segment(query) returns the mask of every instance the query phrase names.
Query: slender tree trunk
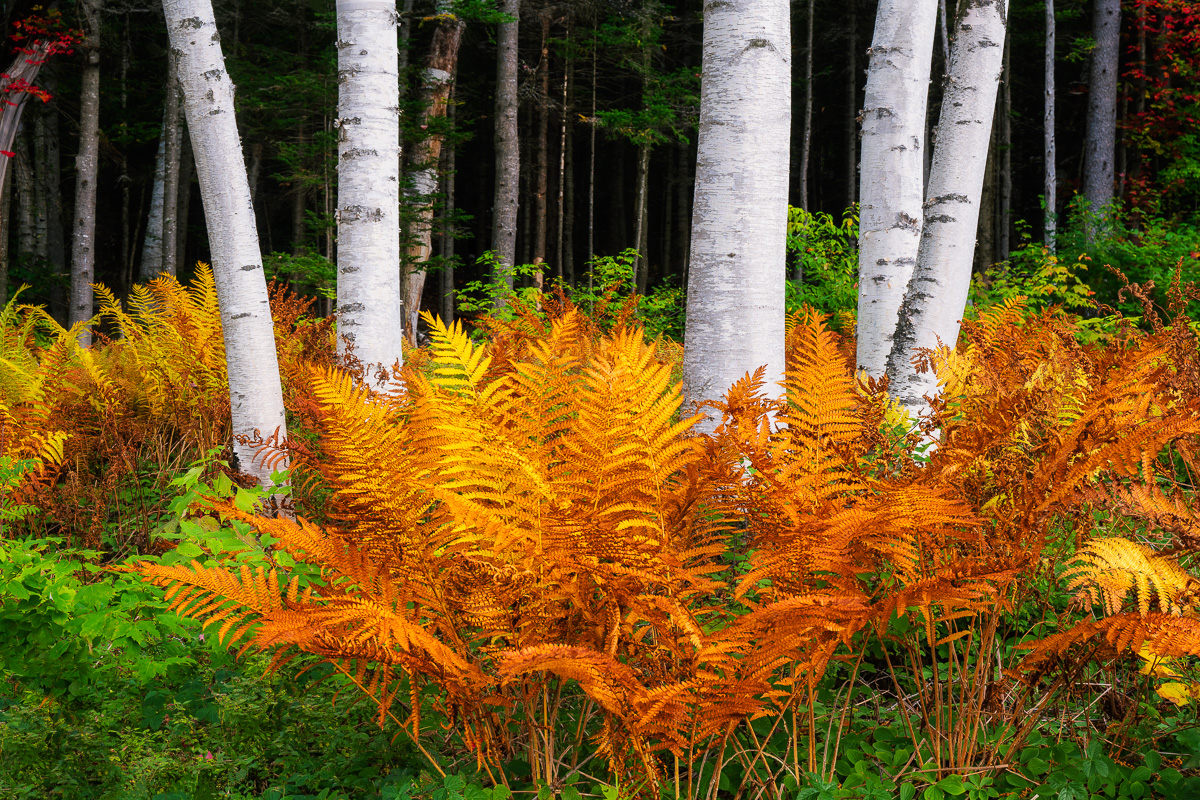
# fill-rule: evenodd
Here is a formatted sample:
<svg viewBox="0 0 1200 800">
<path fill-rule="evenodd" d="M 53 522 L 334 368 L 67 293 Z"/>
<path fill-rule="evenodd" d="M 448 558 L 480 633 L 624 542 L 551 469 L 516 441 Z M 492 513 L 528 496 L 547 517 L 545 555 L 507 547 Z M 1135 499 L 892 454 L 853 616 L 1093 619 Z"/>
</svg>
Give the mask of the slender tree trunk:
<svg viewBox="0 0 1200 800">
<path fill-rule="evenodd" d="M 576 282 L 575 265 L 575 218 L 576 208 L 575 185 L 575 159 L 574 128 L 571 118 L 572 114 L 571 105 L 568 99 L 567 109 L 564 113 L 565 124 L 564 187 L 563 214 L 563 273 L 568 284 L 574 287 Z M 573 64 L 568 78 L 569 90 L 574 84 L 573 78 L 574 70 Z"/>
<path fill-rule="evenodd" d="M 22 134 L 21 139 L 24 145 L 23 156 L 27 161 L 26 169 L 31 169 L 34 202 L 33 203 L 34 249 L 33 254 L 43 266 L 48 259 L 49 217 L 50 199 L 47 195 L 47 188 L 41 178 L 45 168 L 40 162 L 42 155 L 35 126 L 32 136 Z M 27 144 L 32 140 L 32 148 Z"/>
<path fill-rule="evenodd" d="M 1007 0 L 967 0 L 957 21 L 938 129 L 939 139 L 934 154 L 917 265 L 908 285 L 900 312 L 887 372 L 893 396 L 914 414 L 928 408 L 923 398 L 937 394 L 936 374 L 931 370 L 918 374 L 911 361 L 921 348 L 935 348 L 941 343 L 954 348 L 970 285 L 973 244 L 979 220 L 979 209 L 1006 37 Z"/>
<path fill-rule="evenodd" d="M 35 128 L 35 145 L 38 151 L 34 166 L 41 170 L 35 175 L 41 186 L 41 192 L 46 199 L 47 236 L 46 251 L 49 267 L 55 275 L 66 275 L 68 268 L 61 181 L 61 152 L 59 136 L 59 111 L 54 104 L 41 107 Z M 56 282 L 56 286 L 51 295 L 51 306 L 58 319 L 66 319 L 66 303 L 65 292 L 60 288 L 63 282 Z M 44 82 L 44 88 L 52 89 L 55 84 L 52 71 Z"/>
<path fill-rule="evenodd" d="M 204 204 L 221 315 L 230 393 L 235 467 L 254 476 L 262 485 L 270 484 L 270 470 L 255 458 L 255 436 L 285 438 L 287 433 L 272 321 L 250 195 L 234 112 L 233 85 L 227 72 L 210 0 L 164 0 L 163 6 L 172 50 L 176 52 L 184 106 Z"/>
<path fill-rule="evenodd" d="M 92 318 L 94 305 L 92 285 L 95 279 L 95 248 L 97 185 L 99 166 L 100 57 L 101 16 L 104 0 L 84 0 L 80 3 L 88 25 L 87 38 L 83 48 L 86 59 L 81 78 L 80 130 L 79 150 L 76 160 L 76 200 L 74 212 L 71 265 L 71 282 L 68 320 L 70 325 L 84 323 Z M 91 330 L 84 327 L 77 338 L 81 346 L 91 346 Z"/>
<path fill-rule="evenodd" d="M 517 219 L 520 182 L 520 144 L 518 130 L 518 50 L 519 0 L 501 0 L 500 11 L 509 17 L 511 21 L 499 23 L 497 33 L 497 63 L 495 123 L 495 185 L 493 211 L 492 246 L 500 271 L 493 279 L 506 285 L 500 300 L 513 289 L 512 269 L 516 262 Z"/>
<path fill-rule="evenodd" d="M 549 68 L 550 64 L 549 49 L 550 21 L 549 13 L 543 13 L 541 19 L 541 62 L 539 66 L 539 80 L 537 134 L 535 157 L 536 161 L 535 171 L 533 235 L 533 262 L 540 265 L 545 263 L 547 255 L 547 224 L 549 157 L 549 121 L 550 113 L 549 90 Z"/>
<path fill-rule="evenodd" d="M 0 306 L 6 305 L 8 301 L 9 275 L 9 239 L 12 199 L 12 192 L 11 185 L 13 180 L 11 172 L 6 172 L 0 184 Z"/>
<path fill-rule="evenodd" d="M 1044 97 L 1044 215 L 1043 221 L 1045 246 L 1052 253 L 1056 252 L 1057 236 L 1057 205 L 1056 140 L 1055 132 L 1056 118 L 1055 60 L 1056 40 L 1056 26 L 1054 0 L 1045 0 Z"/>
<path fill-rule="evenodd" d="M 693 402 L 721 397 L 743 375 L 765 365 L 766 392 L 776 394 L 784 371 L 784 294 L 791 95 L 791 45 L 789 7 L 785 0 L 736 0 L 705 5 L 698 151 L 691 244 L 683 374 L 684 390 Z M 710 418 L 702 427 L 711 431 L 715 423 Z"/>
<path fill-rule="evenodd" d="M 813 91 L 814 69 L 813 39 L 815 8 L 815 0 L 808 0 L 807 9 L 805 79 L 805 102 L 804 119 L 798 168 L 799 174 L 799 200 L 802 208 L 807 211 L 810 207 L 810 198 L 808 178 L 813 124 Z"/>
<path fill-rule="evenodd" d="M 305 250 L 306 228 L 306 217 L 308 188 L 303 178 L 297 175 L 291 187 L 292 201 L 292 227 L 291 236 L 292 244 L 291 248 L 293 255 L 302 255 Z M 306 122 L 302 119 L 298 125 L 297 138 L 300 151 L 304 149 L 308 139 Z"/>
<path fill-rule="evenodd" d="M 401 362 L 404 312 L 400 266 L 399 216 L 399 135 L 396 19 L 393 0 L 337 0 L 339 79 L 338 108 L 339 125 L 337 211 L 337 240 L 339 351 L 352 346 L 357 357 L 373 368 L 388 370 Z"/>
<path fill-rule="evenodd" d="M 568 106 L 569 72 L 570 68 L 569 59 L 564 59 L 563 68 L 562 99 L 560 118 L 559 158 L 557 188 L 556 243 L 555 274 L 561 281 L 564 277 L 565 265 L 565 244 L 564 240 L 565 228 L 566 176 L 567 156 Z M 567 38 L 571 37 L 569 25 L 567 31 Z"/>
<path fill-rule="evenodd" d="M 187 257 L 188 231 L 191 203 L 192 186 L 195 175 L 195 162 L 189 134 L 185 123 L 181 130 L 180 162 L 176 234 L 176 255 L 177 267 L 187 268 L 191 265 Z"/>
<path fill-rule="evenodd" d="M 132 182 L 129 170 L 128 146 L 122 148 L 120 167 L 121 204 L 122 278 L 128 265 L 133 261 L 135 219 L 131 216 Z M 127 124 L 129 120 L 128 109 L 128 76 L 132 55 L 132 48 L 130 30 L 130 9 L 126 8 L 123 15 L 120 72 L 120 99 L 122 124 Z M 126 291 L 132 290 L 132 286 L 123 281 Z"/>
<path fill-rule="evenodd" d="M 849 76 L 847 82 L 847 128 L 846 132 L 847 174 L 846 190 L 848 207 L 858 201 L 858 175 L 859 109 L 857 91 L 857 84 L 860 79 L 858 71 L 857 10 L 857 0 L 849 0 L 848 45 L 848 64 Z"/>
<path fill-rule="evenodd" d="M 164 217 L 163 208 L 165 193 L 167 122 L 165 111 L 157 152 L 146 227 L 143 239 L 142 255 L 139 274 L 140 281 L 144 283 L 157 276 L 162 270 L 162 225 Z"/>
<path fill-rule="evenodd" d="M 1001 107 L 999 124 L 997 157 L 998 163 L 997 254 L 999 260 L 1008 260 L 1011 250 L 1010 232 L 1011 228 L 1012 184 L 1012 150 L 1013 144 L 1011 126 L 1012 105 L 1011 100 L 1011 74 L 1010 63 L 1011 39 L 1006 36 L 1002 85 L 1000 91 Z"/>
<path fill-rule="evenodd" d="M 593 276 L 592 263 L 595 257 L 595 212 L 596 178 L 597 114 L 597 64 L 598 56 L 597 43 L 594 25 L 593 29 L 592 52 L 592 87 L 590 129 L 589 163 L 588 206 L 587 230 L 588 234 L 587 252 L 588 272 L 588 289 L 590 293 L 593 289 Z"/>
<path fill-rule="evenodd" d="M 177 275 L 177 222 L 180 169 L 180 150 L 182 121 L 180 116 L 177 59 L 169 52 L 167 83 L 164 161 L 162 243 L 162 271 L 172 276 Z"/>
<path fill-rule="evenodd" d="M 10 159 L 12 168 L 5 172 L 13 172 L 12 189 L 17 195 L 16 223 L 17 255 L 18 259 L 35 259 L 38 246 L 36 224 L 37 191 L 30 149 L 26 137 L 18 136 L 10 146 L 14 149 L 14 156 Z"/>
<path fill-rule="evenodd" d="M 650 145 L 643 143 L 638 146 L 638 156 L 636 182 L 635 217 L 635 230 L 634 245 L 638 253 L 635 268 L 633 291 L 638 294 L 644 294 L 648 278 L 648 253 L 644 250 L 646 234 Z"/>
<path fill-rule="evenodd" d="M 1094 0 L 1093 34 L 1096 44 L 1092 54 L 1089 85 L 1087 127 L 1085 142 L 1083 192 L 1093 214 L 1101 214 L 1114 197 L 1114 177 L 1116 129 L 1117 91 L 1121 15 L 1120 0 Z M 1090 238 L 1095 234 L 1094 222 L 1085 227 Z"/>
<path fill-rule="evenodd" d="M 901 302 L 917 259 L 923 219 L 923 153 L 925 149 L 927 100 L 938 7 L 937 0 L 880 0 L 870 55 L 862 118 L 858 313 L 857 332 L 857 367 L 876 379 L 884 375 Z"/>
<path fill-rule="evenodd" d="M 996 242 L 995 238 L 996 224 L 997 169 L 995 125 L 987 146 L 987 158 L 979 201 L 978 224 L 972 271 L 976 273 L 983 273 L 996 262 Z"/>
<path fill-rule="evenodd" d="M 438 188 L 438 168 L 445 134 L 438 132 L 438 122 L 446 117 L 458 61 L 458 54 L 465 23 L 453 14 L 449 3 L 439 3 L 437 22 L 423 76 L 422 97 L 423 110 L 420 124 L 426 135 L 412 146 L 408 161 L 410 166 L 411 198 L 416 207 L 404 260 L 404 288 L 405 330 L 410 342 L 416 343 L 417 327 L 426 274 L 423 264 L 431 258 L 434 215 L 434 197 Z"/>
<path fill-rule="evenodd" d="M 440 278 L 441 286 L 440 316 L 445 324 L 449 325 L 453 323 L 455 315 L 455 255 L 456 233 L 455 216 L 456 146 L 453 143 L 443 151 L 443 166 L 442 171 L 444 188 L 443 219 L 441 227 L 441 253 L 443 261 L 443 267 Z M 455 115 L 455 108 L 452 103 L 447 113 L 452 123 Z"/>
</svg>

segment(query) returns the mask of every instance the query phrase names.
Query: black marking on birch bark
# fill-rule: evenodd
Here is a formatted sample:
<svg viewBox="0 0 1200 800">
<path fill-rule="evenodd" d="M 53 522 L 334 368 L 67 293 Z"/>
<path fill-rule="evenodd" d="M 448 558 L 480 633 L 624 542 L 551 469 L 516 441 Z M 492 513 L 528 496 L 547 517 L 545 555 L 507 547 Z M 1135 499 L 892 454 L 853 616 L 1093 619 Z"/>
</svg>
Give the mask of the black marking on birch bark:
<svg viewBox="0 0 1200 800">
<path fill-rule="evenodd" d="M 970 201 L 968 197 L 962 194 L 956 193 L 946 193 L 948 194 L 939 195 L 931 198 L 924 203 L 924 208 L 927 209 L 944 202 L 954 202 L 969 203 Z"/>
<path fill-rule="evenodd" d="M 203 27 L 203 22 L 200 17 L 191 17 L 180 20 L 179 24 L 179 28 L 186 30 L 189 29 L 198 29 Z"/>
<path fill-rule="evenodd" d="M 889 229 L 911 230 L 915 230 L 919 231 L 921 224 L 919 220 L 901 211 L 897 213 L 893 224 Z"/>
<path fill-rule="evenodd" d="M 230 317 L 231 320 L 236 320 L 251 317 L 251 313 L 246 312 L 239 314 L 235 314 Z"/>
<path fill-rule="evenodd" d="M 354 313 L 363 311 L 365 307 L 363 303 L 348 303 L 340 306 L 339 310 L 345 313 Z"/>
<path fill-rule="evenodd" d="M 361 270 L 359 267 L 350 266 L 348 267 L 344 267 L 338 271 L 342 274 L 349 274 L 356 273 Z"/>
<path fill-rule="evenodd" d="M 350 343 L 355 342 L 356 338 L 354 333 L 349 332 L 341 334 L 343 339 Z M 343 328 L 349 324 L 355 324 L 344 321 L 339 321 L 339 323 Z"/>
<path fill-rule="evenodd" d="M 927 216 L 924 220 L 928 223 L 947 223 L 956 221 L 956 218 L 948 215 L 943 214 L 941 215 L 937 215 Z"/>
<path fill-rule="evenodd" d="M 340 157 L 345 160 L 348 160 L 360 157 L 369 156 L 378 156 L 378 151 L 374 149 L 349 149 L 344 153 L 340 154 Z"/>
<path fill-rule="evenodd" d="M 240 271 L 247 271 L 247 272 L 256 270 L 261 268 L 259 265 L 251 264 L 240 267 Z"/>
<path fill-rule="evenodd" d="M 222 74 L 224 70 L 218 69 L 212 69 L 201 74 L 207 80 L 221 79 Z"/>
</svg>

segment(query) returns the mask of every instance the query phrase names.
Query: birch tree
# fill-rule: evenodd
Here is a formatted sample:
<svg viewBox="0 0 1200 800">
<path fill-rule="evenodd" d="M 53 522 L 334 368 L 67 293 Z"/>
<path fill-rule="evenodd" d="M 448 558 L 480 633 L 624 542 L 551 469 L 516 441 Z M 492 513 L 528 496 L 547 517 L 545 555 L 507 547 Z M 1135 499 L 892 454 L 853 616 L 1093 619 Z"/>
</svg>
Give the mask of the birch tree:
<svg viewBox="0 0 1200 800">
<path fill-rule="evenodd" d="M 226 70 L 211 0 L 162 0 L 172 51 L 177 60 L 184 106 L 207 223 L 223 329 L 230 392 L 233 447 L 238 468 L 254 476 L 261 484 L 269 484 L 269 471 L 253 457 L 255 448 L 246 442 L 256 435 L 286 437 L 285 416 L 271 314 L 241 144 L 234 114 L 234 87 Z"/>
<path fill-rule="evenodd" d="M 76 159 L 76 198 L 74 214 L 71 260 L 71 275 L 68 320 L 71 325 L 90 320 L 93 316 L 94 302 L 92 286 L 95 269 L 96 195 L 99 165 L 100 60 L 101 14 L 104 0 L 83 0 L 79 6 L 86 20 L 88 36 L 83 45 L 85 63 L 81 77 L 80 127 L 79 150 Z M 91 345 L 91 331 L 85 328 L 79 335 L 79 343 L 84 347 Z"/>
<path fill-rule="evenodd" d="M 512 269 L 516 261 L 517 216 L 519 195 L 520 151 L 518 131 L 518 60 L 519 0 L 500 0 L 499 10 L 508 17 L 508 21 L 499 23 L 497 30 L 497 64 L 495 100 L 495 176 L 492 237 L 492 248 L 502 274 L 493 276 L 496 281 L 505 283 L 505 290 L 498 295 L 500 303 L 513 289 Z"/>
<path fill-rule="evenodd" d="M 876 379 L 884 375 L 901 302 L 916 263 L 923 222 L 923 164 L 928 93 L 939 0 L 880 0 L 871 48 L 862 118 L 860 212 L 858 326 L 857 367 Z"/>
<path fill-rule="evenodd" d="M 791 45 L 789 4 L 784 0 L 730 0 L 705 4 L 698 150 L 689 270 L 683 374 L 685 391 L 692 401 L 719 398 L 744 374 L 765 365 L 768 387 L 783 379 L 784 365 L 784 297 L 791 92 Z"/>
<path fill-rule="evenodd" d="M 399 140 L 397 18 L 393 0 L 337 0 L 339 97 L 337 290 L 338 294 L 339 350 L 352 344 L 356 356 L 366 364 L 385 369 L 402 362 L 403 302 L 401 291 L 399 224 Z"/>
<path fill-rule="evenodd" d="M 1002 71 L 1007 18 L 1007 0 L 967 0 L 956 25 L 928 187 L 916 267 L 906 289 L 887 366 L 891 394 L 914 414 L 927 408 L 923 398 L 937 393 L 936 375 L 931 371 L 918 374 L 911 361 L 919 349 L 955 345 L 969 290 L 982 191 L 1000 75 Z"/>
</svg>

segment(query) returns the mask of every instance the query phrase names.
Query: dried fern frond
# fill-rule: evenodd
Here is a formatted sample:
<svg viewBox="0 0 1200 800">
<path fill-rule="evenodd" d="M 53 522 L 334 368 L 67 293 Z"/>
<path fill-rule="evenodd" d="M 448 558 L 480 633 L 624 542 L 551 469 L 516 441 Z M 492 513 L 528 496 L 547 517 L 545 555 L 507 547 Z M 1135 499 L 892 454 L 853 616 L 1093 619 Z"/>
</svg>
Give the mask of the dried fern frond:
<svg viewBox="0 0 1200 800">
<path fill-rule="evenodd" d="M 1169 658 L 1200 655 L 1200 619 L 1151 612 L 1145 615 L 1127 612 L 1118 614 L 1093 622 L 1084 622 L 1038 641 L 1020 646 L 1031 651 L 1017 666 L 1016 673 L 1027 676 L 1044 674 L 1051 667 L 1074 659 L 1073 648 L 1083 645 L 1092 645 L 1090 656 L 1094 659 L 1110 659 L 1126 652 L 1137 652 L 1143 650 L 1155 656 Z"/>
</svg>

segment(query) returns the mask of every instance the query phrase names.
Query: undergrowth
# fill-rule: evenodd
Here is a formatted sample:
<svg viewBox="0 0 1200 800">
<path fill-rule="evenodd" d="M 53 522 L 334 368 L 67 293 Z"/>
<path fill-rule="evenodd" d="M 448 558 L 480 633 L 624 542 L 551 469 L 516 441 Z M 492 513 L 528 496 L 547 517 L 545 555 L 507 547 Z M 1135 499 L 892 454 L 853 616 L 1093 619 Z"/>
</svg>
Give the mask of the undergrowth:
<svg viewBox="0 0 1200 800">
<path fill-rule="evenodd" d="M 1079 319 L 1011 297 L 967 322 L 959 350 L 928 354 L 944 385 L 932 417 L 910 434 L 882 387 L 858 382 L 847 363 L 853 345 L 810 308 L 789 320 L 786 396 L 778 401 L 750 374 L 720 402 L 689 409 L 678 391 L 678 345 L 645 335 L 635 304 L 601 292 L 578 306 L 560 292 L 479 320 L 480 338 L 428 318 L 432 339 L 390 386 L 368 390 L 335 354 L 332 321 L 311 319 L 295 296 L 273 292 L 294 468 L 269 495 L 227 468 L 223 357 L 210 272 L 189 289 L 158 280 L 124 308 L 105 298 L 112 338 L 87 351 L 36 309 L 10 304 L 0 334 L 0 519 L 0 606 L 4 680 L 0 713 L 0 793 L 17 797 L 607 797 L 803 798 L 1184 797 L 1200 791 L 1200 731 L 1195 724 L 1200 587 L 1192 569 L 1200 538 L 1192 491 L 1200 416 L 1200 361 L 1185 309 L 1195 290 L 1176 281 L 1165 321 L 1137 286 L 1143 330 L 1114 319 L 1082 336 Z M 716 415 L 714 435 L 692 434 L 697 412 Z"/>
</svg>

